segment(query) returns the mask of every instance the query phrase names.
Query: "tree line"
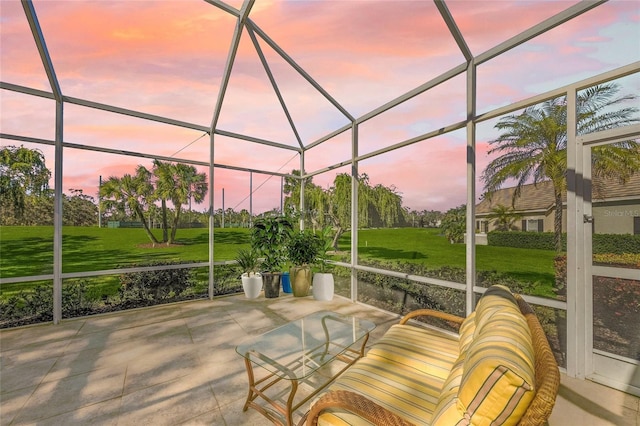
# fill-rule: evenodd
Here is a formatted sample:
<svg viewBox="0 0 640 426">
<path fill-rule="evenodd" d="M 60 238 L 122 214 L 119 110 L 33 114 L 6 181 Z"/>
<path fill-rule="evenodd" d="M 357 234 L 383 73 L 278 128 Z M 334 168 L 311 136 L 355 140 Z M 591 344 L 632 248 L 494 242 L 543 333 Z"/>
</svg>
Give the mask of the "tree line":
<svg viewBox="0 0 640 426">
<path fill-rule="evenodd" d="M 305 227 L 314 231 L 328 227 L 333 230 L 332 246 L 336 249 L 338 240 L 345 232 L 351 228 L 352 177 L 346 173 L 336 174 L 332 185 L 325 189 L 314 183 L 311 177 L 302 179 L 291 177 L 285 178 L 284 190 L 285 198 L 284 205 L 286 213 L 297 218 L 302 218 L 305 223 Z M 358 185 L 358 228 L 423 227 L 437 227 L 443 215 L 440 211 L 432 210 L 415 211 L 403 206 L 402 196 L 394 185 L 386 186 L 381 184 L 371 185 L 368 174 L 362 174 L 357 177 Z M 304 186 L 304 208 L 300 208 L 300 198 Z M 292 176 L 300 176 L 300 170 L 292 170 Z"/>
<path fill-rule="evenodd" d="M 174 243 L 178 227 L 207 226 L 209 219 L 208 211 L 191 211 L 191 203 L 200 204 L 208 191 L 206 175 L 199 172 L 192 166 L 155 160 L 150 170 L 140 164 L 133 173 L 110 177 L 99 187 L 99 201 L 80 190 L 71 189 L 69 194 L 63 194 L 63 226 L 95 226 L 100 222 L 98 215 L 102 221 L 137 221 L 152 243 Z M 0 182 L 0 225 L 53 225 L 54 194 L 48 185 L 51 175 L 45 164 L 44 154 L 39 150 L 5 145 L 0 152 L 2 178 Z M 329 188 L 325 189 L 313 183 L 311 178 L 305 179 L 305 207 L 300 209 L 300 178 L 286 177 L 284 189 L 284 212 L 274 209 L 253 217 L 248 210 L 218 209 L 214 211 L 214 226 L 250 227 L 254 219 L 267 215 L 285 214 L 298 218 L 302 217 L 310 229 L 321 229 L 328 226 L 334 229 L 334 246 L 345 231 L 350 230 L 351 192 L 351 177 L 347 174 L 338 174 Z M 435 210 L 413 211 L 402 205 L 402 197 L 395 186 L 371 185 L 367 174 L 358 177 L 359 227 L 437 227 L 444 214 Z M 161 240 L 152 232 L 152 228 L 161 228 L 163 233 Z M 300 176 L 299 170 L 293 170 L 291 175 Z M 189 206 L 188 215 L 184 216 L 185 206 Z"/>
</svg>

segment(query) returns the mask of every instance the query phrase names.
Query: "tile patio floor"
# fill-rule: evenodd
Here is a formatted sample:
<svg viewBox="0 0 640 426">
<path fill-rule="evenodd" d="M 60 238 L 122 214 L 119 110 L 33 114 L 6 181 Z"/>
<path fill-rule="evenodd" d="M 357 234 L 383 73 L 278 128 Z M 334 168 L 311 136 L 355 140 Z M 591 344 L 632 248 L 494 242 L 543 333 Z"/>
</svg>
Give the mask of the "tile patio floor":
<svg viewBox="0 0 640 426">
<path fill-rule="evenodd" d="M 258 334 L 315 311 L 329 310 L 370 319 L 378 325 L 368 342 L 374 342 L 397 318 L 393 315 L 336 297 L 332 302 L 319 302 L 310 298 L 294 298 L 288 295 L 273 299 L 246 300 L 242 294 L 213 300 L 202 300 L 64 321 L 58 325 L 42 325 L 0 331 L 0 425 L 267 425 L 272 424 L 254 410 L 242 411 L 247 391 L 247 378 L 243 360 L 235 351 L 235 346 L 247 336 Z M 550 422 L 551 426 L 576 425 L 601 425 L 640 426 L 640 399 L 593 383 L 568 378 L 563 375 L 561 389 Z"/>
</svg>

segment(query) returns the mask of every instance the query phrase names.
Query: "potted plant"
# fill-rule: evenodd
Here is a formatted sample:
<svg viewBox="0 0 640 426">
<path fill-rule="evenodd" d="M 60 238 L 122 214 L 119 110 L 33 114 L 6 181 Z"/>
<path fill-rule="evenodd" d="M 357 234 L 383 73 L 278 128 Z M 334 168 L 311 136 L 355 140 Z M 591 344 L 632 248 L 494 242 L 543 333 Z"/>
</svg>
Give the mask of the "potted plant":
<svg viewBox="0 0 640 426">
<path fill-rule="evenodd" d="M 281 269 L 286 260 L 286 244 L 293 230 L 293 226 L 291 221 L 288 217 L 282 216 L 270 216 L 256 220 L 252 229 L 251 239 L 252 247 L 258 254 L 264 258 L 262 265 L 262 275 L 265 293 L 265 297 L 270 298 L 279 297 L 280 286 Z"/>
<path fill-rule="evenodd" d="M 241 278 L 243 289 L 247 298 L 250 299 L 254 299 L 258 297 L 262 289 L 263 283 L 261 274 L 257 271 L 260 263 L 257 252 L 252 249 L 248 250 L 246 249 L 242 249 L 237 252 L 236 261 L 243 271 Z"/>
<path fill-rule="evenodd" d="M 317 260 L 320 271 L 315 273 L 313 277 L 312 293 L 315 300 L 328 301 L 332 300 L 334 293 L 334 279 L 333 275 L 327 267 L 331 266 L 327 263 L 329 250 L 333 249 L 331 234 L 331 228 L 327 226 L 328 227 L 323 228 L 319 237 L 319 248 Z"/>
<path fill-rule="evenodd" d="M 293 234 L 288 243 L 288 251 L 289 259 L 293 266 L 290 269 L 291 286 L 293 291 L 293 295 L 297 297 L 303 297 L 308 295 L 311 284 L 311 269 L 310 265 L 314 263 L 317 257 L 320 243 L 319 238 L 312 232 L 303 230 Z"/>
</svg>

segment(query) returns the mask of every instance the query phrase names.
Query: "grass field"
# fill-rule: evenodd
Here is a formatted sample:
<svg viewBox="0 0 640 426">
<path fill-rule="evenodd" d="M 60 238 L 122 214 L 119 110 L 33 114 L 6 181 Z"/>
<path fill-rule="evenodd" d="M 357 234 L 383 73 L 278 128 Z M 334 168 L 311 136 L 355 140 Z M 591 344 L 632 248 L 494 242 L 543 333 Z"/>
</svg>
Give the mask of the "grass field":
<svg viewBox="0 0 640 426">
<path fill-rule="evenodd" d="M 445 237 L 439 235 L 439 229 L 426 229 L 403 228 L 399 229 L 383 229 L 363 230 L 359 231 L 359 256 L 363 258 L 393 260 L 424 264 L 431 268 L 438 268 L 446 266 L 464 268 L 466 260 L 466 246 L 462 244 L 450 244 Z M 506 274 L 520 281 L 539 284 L 544 287 L 551 287 L 554 283 L 554 251 L 476 245 L 476 269 L 480 271 L 494 271 Z M 348 248 L 350 243 L 350 237 L 341 241 L 341 248 Z"/>
<path fill-rule="evenodd" d="M 154 261 L 189 262 L 204 262 L 208 260 L 208 234 L 206 229 L 179 229 L 177 236 L 177 245 L 170 247 L 160 245 L 149 248 L 149 241 L 142 229 L 64 227 L 63 232 L 63 272 L 98 271 Z M 461 244 L 452 245 L 434 229 L 401 228 L 361 230 L 359 234 L 359 253 L 361 258 L 418 263 L 422 263 L 433 269 L 445 266 L 465 268 L 465 246 Z M 4 278 L 48 274 L 52 273 L 53 253 L 53 227 L 1 227 L 0 232 L 0 276 Z M 553 262 L 554 252 L 541 250 L 517 249 L 501 247 L 477 246 L 477 269 L 505 273 L 518 280 L 538 284 L 545 289 L 552 288 L 554 277 Z M 249 246 L 249 230 L 237 228 L 215 230 L 214 260 L 218 261 L 234 259 L 237 250 Z M 6 295 L 33 283 L 3 284 L 2 295 Z M 349 251 L 351 237 L 347 233 L 340 241 L 340 250 Z"/>
<path fill-rule="evenodd" d="M 63 232 L 63 273 L 111 269 L 122 266 L 157 261 L 173 261 L 204 262 L 208 261 L 208 231 L 204 229 L 180 229 L 177 234 L 177 245 L 169 247 L 160 244 L 155 247 L 148 247 L 150 242 L 142 229 L 98 228 L 81 227 L 64 227 Z M 53 253 L 53 227 L 1 227 L 0 232 L 0 276 L 4 278 L 22 276 L 48 274 L 52 273 Z M 239 228 L 235 229 L 216 229 L 215 240 L 215 260 L 233 260 L 238 249 L 249 246 L 249 230 Z M 154 230 L 157 237 L 161 238 L 161 231 Z"/>
</svg>

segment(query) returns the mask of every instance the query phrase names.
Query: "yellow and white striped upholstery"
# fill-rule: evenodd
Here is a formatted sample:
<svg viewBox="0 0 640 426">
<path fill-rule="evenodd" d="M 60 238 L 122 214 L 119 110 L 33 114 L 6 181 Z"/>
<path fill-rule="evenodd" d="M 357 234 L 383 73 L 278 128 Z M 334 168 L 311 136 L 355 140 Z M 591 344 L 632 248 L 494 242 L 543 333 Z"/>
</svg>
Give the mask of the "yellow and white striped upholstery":
<svg viewBox="0 0 640 426">
<path fill-rule="evenodd" d="M 474 311 L 466 318 L 464 320 L 459 329 L 460 339 L 459 352 L 464 353 L 466 352 L 473 339 L 475 335 L 476 325 L 476 312 Z"/>
<path fill-rule="evenodd" d="M 408 325 L 394 325 L 369 351 L 365 357 L 353 365 L 330 386 L 330 390 L 346 390 L 358 393 L 416 425 L 463 426 L 516 425 L 535 395 L 534 355 L 530 330 L 512 294 L 506 287 L 492 286 L 479 301 L 475 312 L 465 319 L 460 328 L 460 337 L 436 330 Z M 332 411 L 323 413 L 318 419 L 320 425 L 365 425 L 372 424 L 353 414 Z"/>
<path fill-rule="evenodd" d="M 369 351 L 366 356 L 351 367 L 329 388 L 333 390 L 348 390 L 357 392 L 417 425 L 430 425 L 431 416 L 439 399 L 442 387 L 457 357 L 459 343 L 457 336 L 437 330 L 406 325 L 394 325 Z M 358 417 L 343 413 L 326 413 L 319 417 L 319 425 L 368 424 Z"/>
<path fill-rule="evenodd" d="M 476 328 L 472 342 L 468 346 L 466 352 L 461 353 L 459 361 L 463 360 L 462 375 L 459 370 L 453 369 L 449 381 L 454 380 L 460 384 L 456 396 L 453 391 L 443 393 L 433 416 L 433 425 L 515 425 L 523 415 L 534 396 L 534 357 L 530 331 L 526 322 L 510 292 L 505 288 L 495 289 L 481 299 L 476 310 Z"/>
</svg>

